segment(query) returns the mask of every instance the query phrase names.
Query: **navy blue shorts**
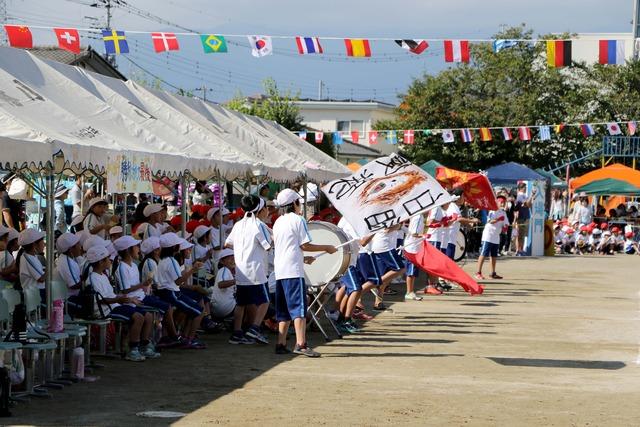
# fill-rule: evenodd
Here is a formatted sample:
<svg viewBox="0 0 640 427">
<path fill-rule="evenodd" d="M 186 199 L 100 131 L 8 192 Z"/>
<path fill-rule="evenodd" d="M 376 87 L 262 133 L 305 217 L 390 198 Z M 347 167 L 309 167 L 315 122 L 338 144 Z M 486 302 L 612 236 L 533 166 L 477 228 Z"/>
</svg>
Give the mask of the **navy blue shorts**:
<svg viewBox="0 0 640 427">
<path fill-rule="evenodd" d="M 429 241 L 427 242 L 436 248 L 436 249 L 440 250 L 441 246 L 441 242 L 439 241 Z"/>
<path fill-rule="evenodd" d="M 147 295 L 142 301 L 143 306 L 150 307 L 159 311 L 163 316 L 170 308 L 170 304 L 162 300 L 158 297 L 154 295 Z"/>
<path fill-rule="evenodd" d="M 454 243 L 449 243 L 447 246 L 446 250 L 446 254 L 449 258 L 453 260 L 455 258 L 456 244 Z"/>
<path fill-rule="evenodd" d="M 497 257 L 499 248 L 499 244 L 497 243 L 492 243 L 487 241 L 483 241 L 482 243 L 481 250 L 481 256 L 487 257 L 488 256 L 493 257 Z"/>
<path fill-rule="evenodd" d="M 161 289 L 157 291 L 159 298 L 173 306 L 180 311 L 186 314 L 190 318 L 194 318 L 200 316 L 202 313 L 202 309 L 198 303 L 192 299 L 178 291 L 174 291 L 167 289 Z"/>
<path fill-rule="evenodd" d="M 347 295 L 351 295 L 354 292 L 362 290 L 362 285 L 367 282 L 356 266 L 349 266 L 347 270 L 340 280 L 342 284 L 344 284 L 346 289 Z"/>
<path fill-rule="evenodd" d="M 406 276 L 409 277 L 418 277 L 419 273 L 419 269 L 411 262 L 407 260 L 405 260 Z"/>
<path fill-rule="evenodd" d="M 106 317 L 127 322 L 130 322 L 135 313 L 140 313 L 144 318 L 145 312 L 141 307 L 126 305 L 121 305 L 112 309 L 110 313 Z"/>
<path fill-rule="evenodd" d="M 358 259 L 357 263 L 358 269 L 361 274 L 367 281 L 371 281 L 374 285 L 379 286 L 382 282 L 380 274 L 374 259 L 374 255 L 369 253 L 360 253 Z"/>
<path fill-rule="evenodd" d="M 203 302 L 203 301 L 206 303 L 210 302 L 210 301 L 209 297 L 202 294 L 194 290 L 188 289 L 181 289 L 181 293 L 190 298 L 198 303 Z"/>
<path fill-rule="evenodd" d="M 269 302 L 268 287 L 267 283 L 260 285 L 237 285 L 235 297 L 237 306 L 242 306 L 255 305 L 259 306 Z"/>
<path fill-rule="evenodd" d="M 374 254 L 375 261 L 379 272 L 383 275 L 390 271 L 398 271 L 404 268 L 404 258 L 395 249 L 386 252 Z"/>
<path fill-rule="evenodd" d="M 305 317 L 307 309 L 306 286 L 304 278 L 293 278 L 289 279 L 276 280 L 276 319 L 279 321 L 289 321 L 293 319 Z"/>
</svg>

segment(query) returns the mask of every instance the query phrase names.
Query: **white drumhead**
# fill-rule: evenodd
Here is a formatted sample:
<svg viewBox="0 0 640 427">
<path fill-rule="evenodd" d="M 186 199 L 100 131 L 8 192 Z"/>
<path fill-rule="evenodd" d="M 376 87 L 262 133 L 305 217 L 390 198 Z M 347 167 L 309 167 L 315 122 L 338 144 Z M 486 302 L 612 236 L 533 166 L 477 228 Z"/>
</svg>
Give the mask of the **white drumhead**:
<svg viewBox="0 0 640 427">
<path fill-rule="evenodd" d="M 319 285 L 331 282 L 336 279 L 344 273 L 349 265 L 351 254 L 348 246 L 344 248 L 339 248 L 337 252 L 333 254 L 324 254 L 316 259 L 313 264 L 305 264 L 305 273 L 308 285 Z M 330 223 L 318 221 L 308 223 L 309 232 L 313 244 L 338 246 L 348 241 L 347 236 L 337 227 Z M 305 256 L 312 256 L 318 253 L 309 252 L 305 252 Z"/>
</svg>

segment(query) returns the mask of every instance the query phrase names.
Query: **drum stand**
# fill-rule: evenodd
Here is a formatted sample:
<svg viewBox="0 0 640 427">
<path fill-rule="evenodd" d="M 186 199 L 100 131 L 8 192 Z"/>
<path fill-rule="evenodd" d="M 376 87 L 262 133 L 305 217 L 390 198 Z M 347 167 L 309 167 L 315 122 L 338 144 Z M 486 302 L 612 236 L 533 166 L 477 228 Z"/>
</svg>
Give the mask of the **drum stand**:
<svg viewBox="0 0 640 427">
<path fill-rule="evenodd" d="M 339 329 L 336 324 L 330 316 L 325 304 L 331 300 L 331 293 L 326 292 L 331 284 L 330 282 L 322 285 L 313 285 L 308 287 L 308 293 L 312 299 L 308 307 L 308 311 L 315 325 L 316 325 L 327 342 L 331 341 L 328 335 L 325 331 L 320 322 L 320 317 L 319 319 L 320 312 L 323 312 L 324 316 L 328 321 L 334 330 L 338 338 L 342 339 L 343 337 Z M 322 299 L 325 295 L 329 297 L 324 302 Z"/>
</svg>

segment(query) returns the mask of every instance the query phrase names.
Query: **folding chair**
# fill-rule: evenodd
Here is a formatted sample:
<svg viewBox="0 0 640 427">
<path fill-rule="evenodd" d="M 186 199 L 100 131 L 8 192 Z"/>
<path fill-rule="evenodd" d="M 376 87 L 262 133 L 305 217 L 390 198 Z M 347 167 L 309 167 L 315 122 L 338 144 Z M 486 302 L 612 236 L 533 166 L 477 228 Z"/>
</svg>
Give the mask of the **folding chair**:
<svg viewBox="0 0 640 427">
<path fill-rule="evenodd" d="M 314 324 L 316 325 L 327 342 L 331 340 L 330 339 L 320 322 L 319 316 L 321 311 L 340 340 L 343 336 L 336 324 L 330 316 L 326 306 L 331 300 L 331 298 L 335 289 L 335 284 L 331 282 L 324 284 L 315 284 L 307 287 L 307 293 L 310 298 L 310 302 L 308 306 L 308 312 Z"/>
<path fill-rule="evenodd" d="M 14 353 L 17 350 L 22 349 L 22 345 L 20 342 L 10 341 L 4 341 L 4 337 L 6 336 L 6 328 L 10 323 L 11 318 L 8 304 L 5 299 L 0 297 L 0 340 L 0 350 L 5 351 L 11 351 L 12 357 L 16 357 Z M 16 398 L 11 395 L 11 383 L 10 386 L 10 392 L 9 397 L 13 399 Z"/>
</svg>

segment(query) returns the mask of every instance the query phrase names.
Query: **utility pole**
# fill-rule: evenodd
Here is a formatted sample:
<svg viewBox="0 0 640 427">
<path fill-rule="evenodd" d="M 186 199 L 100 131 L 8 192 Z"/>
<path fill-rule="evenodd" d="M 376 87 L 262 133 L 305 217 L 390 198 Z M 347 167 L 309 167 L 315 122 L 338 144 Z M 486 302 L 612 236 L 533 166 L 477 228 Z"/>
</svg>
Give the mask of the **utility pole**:
<svg viewBox="0 0 640 427">
<path fill-rule="evenodd" d="M 322 80 L 319 80 L 318 83 L 318 100 L 321 100 L 322 98 L 323 85 L 324 85 Z"/>
<path fill-rule="evenodd" d="M 111 27 L 111 16 L 112 18 L 111 12 L 111 8 L 112 8 L 111 4 L 111 0 L 106 0 L 106 5 L 105 5 L 107 12 L 107 19 L 106 24 L 107 22 L 107 28 L 110 29 Z"/>
<path fill-rule="evenodd" d="M 194 91 L 202 92 L 202 98 L 204 102 L 207 102 L 207 93 L 208 91 L 213 92 L 213 89 L 205 87 L 207 86 L 203 84 L 202 87 L 198 88 L 195 88 Z"/>
<path fill-rule="evenodd" d="M 5 25 L 7 24 L 7 15 L 6 0 L 0 0 L 0 25 L 4 26 Z M 7 42 L 6 36 L 4 31 L 0 32 L 0 45 L 4 46 L 8 43 Z"/>
<path fill-rule="evenodd" d="M 633 32 L 632 30 L 633 38 L 633 58 L 636 59 L 639 57 L 640 51 L 638 44 L 638 40 L 640 37 L 640 0 L 634 0 L 634 9 L 632 25 L 633 25 Z"/>
</svg>

